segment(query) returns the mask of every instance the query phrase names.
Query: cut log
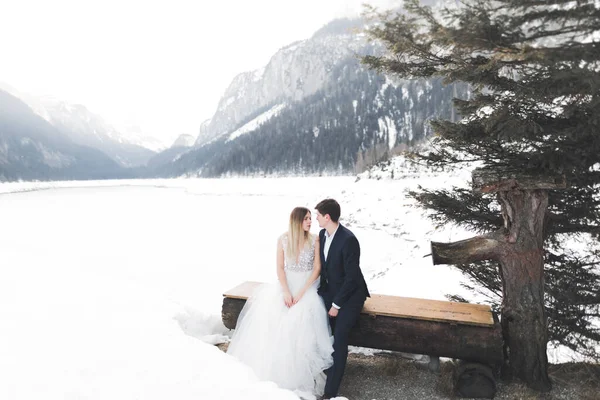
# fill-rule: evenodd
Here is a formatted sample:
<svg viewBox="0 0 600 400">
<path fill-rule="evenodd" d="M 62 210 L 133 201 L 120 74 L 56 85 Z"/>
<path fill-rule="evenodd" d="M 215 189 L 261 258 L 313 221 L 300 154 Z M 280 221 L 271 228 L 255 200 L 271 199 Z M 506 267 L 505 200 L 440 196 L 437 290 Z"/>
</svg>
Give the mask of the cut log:
<svg viewBox="0 0 600 400">
<path fill-rule="evenodd" d="M 350 333 L 349 344 L 356 346 L 442 357 L 456 358 L 500 366 L 503 360 L 501 327 L 488 306 L 391 296 L 374 295 L 365 305 L 357 324 Z M 243 290 L 239 287 L 229 292 L 232 298 L 226 294 L 223 300 L 222 316 L 223 322 L 227 328 L 234 329 L 239 315 L 246 301 Z M 393 310 L 403 310 L 402 313 L 394 314 Z M 252 285 L 247 285 L 245 290 L 251 289 Z"/>
<path fill-rule="evenodd" d="M 454 372 L 454 389 L 457 396 L 469 398 L 486 398 L 490 399 L 494 397 L 496 393 L 496 383 L 492 368 L 487 365 L 479 363 L 459 361 Z"/>
<path fill-rule="evenodd" d="M 451 243 L 431 242 L 431 252 L 434 265 L 445 264 L 458 264 L 475 262 L 493 258 L 498 249 L 498 240 L 493 233 Z"/>
</svg>

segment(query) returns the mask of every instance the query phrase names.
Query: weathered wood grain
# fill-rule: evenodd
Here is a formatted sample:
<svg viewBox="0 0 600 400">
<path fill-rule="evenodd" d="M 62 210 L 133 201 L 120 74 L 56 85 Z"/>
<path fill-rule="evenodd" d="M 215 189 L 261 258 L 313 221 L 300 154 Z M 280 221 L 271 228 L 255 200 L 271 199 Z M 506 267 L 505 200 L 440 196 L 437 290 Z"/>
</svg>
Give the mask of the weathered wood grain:
<svg viewBox="0 0 600 400">
<path fill-rule="evenodd" d="M 492 311 L 488 305 L 484 305 L 433 300 L 417 298 L 373 294 L 365 303 L 362 313 L 374 316 L 385 316 L 407 318 L 471 325 L 486 326 L 494 326 Z M 228 298 L 241 299 L 247 299 L 261 283 L 257 282 L 245 282 L 227 291 L 224 296 Z"/>
</svg>

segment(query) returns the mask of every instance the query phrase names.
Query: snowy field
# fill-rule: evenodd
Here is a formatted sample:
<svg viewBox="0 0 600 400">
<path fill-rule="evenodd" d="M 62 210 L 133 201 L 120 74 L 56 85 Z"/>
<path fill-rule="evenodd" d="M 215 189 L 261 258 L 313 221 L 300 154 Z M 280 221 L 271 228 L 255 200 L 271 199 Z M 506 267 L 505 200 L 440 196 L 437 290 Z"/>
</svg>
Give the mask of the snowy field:
<svg viewBox="0 0 600 400">
<path fill-rule="evenodd" d="M 460 240 L 472 234 L 455 229 L 436 229 L 412 206 L 404 191 L 425 183 L 420 179 L 354 181 L 355 177 L 322 178 L 274 178 L 203 180 L 150 180 L 0 184 L 0 355 L 0 399 L 252 399 L 293 399 L 298 397 L 267 382 L 259 382 L 251 371 L 212 345 L 229 339 L 220 321 L 221 293 L 246 280 L 275 281 L 275 248 L 277 236 L 286 230 L 290 210 L 296 206 L 312 207 L 324 197 L 336 198 L 342 206 L 341 222 L 353 230 L 362 245 L 361 265 L 372 293 L 439 299 L 450 293 L 464 293 L 459 272 L 447 266 L 432 266 L 428 241 Z M 427 187 L 465 183 L 465 177 L 427 177 Z M 313 217 L 313 232 L 318 233 L 318 225 Z"/>
</svg>

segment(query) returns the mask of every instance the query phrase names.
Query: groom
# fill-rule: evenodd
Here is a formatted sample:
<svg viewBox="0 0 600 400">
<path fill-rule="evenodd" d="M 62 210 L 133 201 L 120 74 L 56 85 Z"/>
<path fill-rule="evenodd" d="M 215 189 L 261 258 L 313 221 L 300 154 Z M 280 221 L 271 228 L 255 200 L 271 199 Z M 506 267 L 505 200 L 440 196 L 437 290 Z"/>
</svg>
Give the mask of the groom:
<svg viewBox="0 0 600 400">
<path fill-rule="evenodd" d="M 321 271 L 321 277 L 319 293 L 323 299 L 328 310 L 334 338 L 333 366 L 327 372 L 327 379 L 323 399 L 328 399 L 336 396 L 343 376 L 348 354 L 348 338 L 351 328 L 356 324 L 366 298 L 370 296 L 359 265 L 360 253 L 359 243 L 353 233 L 338 222 L 341 212 L 339 203 L 332 199 L 324 199 L 315 206 L 317 213 L 317 221 L 322 229 L 319 234 L 320 243 Z"/>
</svg>

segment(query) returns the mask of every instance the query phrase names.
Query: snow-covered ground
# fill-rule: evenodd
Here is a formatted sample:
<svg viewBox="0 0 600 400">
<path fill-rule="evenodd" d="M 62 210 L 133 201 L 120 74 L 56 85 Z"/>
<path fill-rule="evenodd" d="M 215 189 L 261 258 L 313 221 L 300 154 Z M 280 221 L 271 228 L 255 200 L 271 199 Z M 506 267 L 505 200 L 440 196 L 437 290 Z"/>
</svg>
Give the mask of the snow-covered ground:
<svg viewBox="0 0 600 400">
<path fill-rule="evenodd" d="M 283 399 L 297 396 L 268 382 L 259 382 L 250 370 L 211 344 L 227 340 L 228 331 L 220 323 L 221 294 L 244 280 L 275 281 L 275 246 L 278 235 L 286 230 L 290 210 L 297 205 L 312 208 L 321 199 L 334 196 L 342 206 L 342 222 L 354 231 L 361 243 L 361 264 L 371 292 L 443 300 L 446 293 L 464 293 L 459 272 L 447 266 L 432 266 L 428 242 L 458 240 L 472 235 L 457 229 L 434 229 L 406 196 L 405 191 L 425 182 L 415 176 L 399 180 L 358 180 L 354 177 L 225 179 L 215 180 L 150 180 L 0 184 L 0 399 L 237 399 Z M 464 177 L 427 177 L 427 187 L 465 183 Z M 313 233 L 319 229 L 314 219 Z"/>
</svg>

